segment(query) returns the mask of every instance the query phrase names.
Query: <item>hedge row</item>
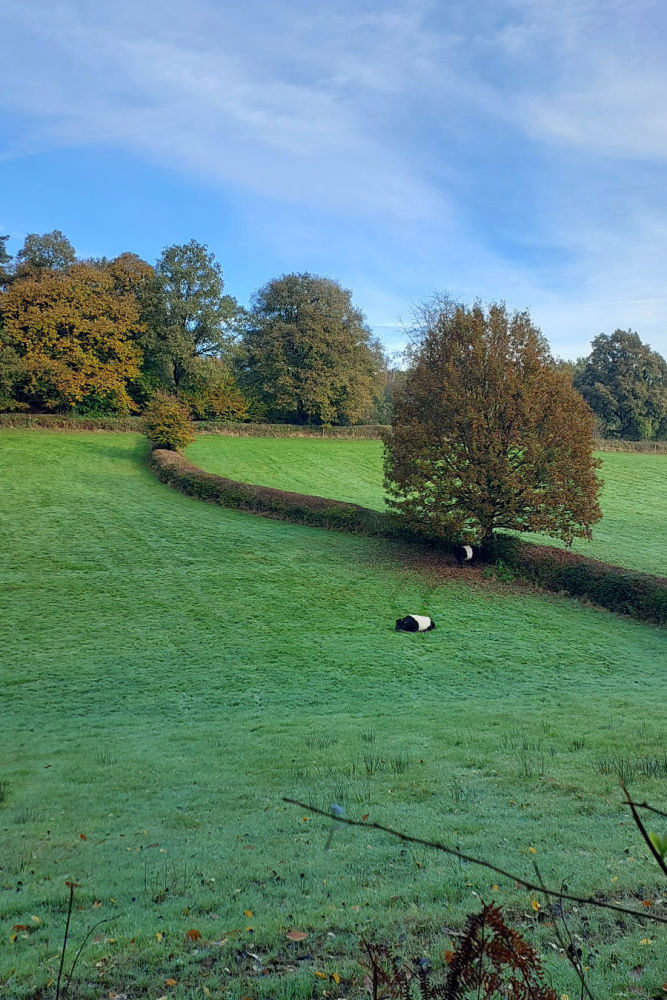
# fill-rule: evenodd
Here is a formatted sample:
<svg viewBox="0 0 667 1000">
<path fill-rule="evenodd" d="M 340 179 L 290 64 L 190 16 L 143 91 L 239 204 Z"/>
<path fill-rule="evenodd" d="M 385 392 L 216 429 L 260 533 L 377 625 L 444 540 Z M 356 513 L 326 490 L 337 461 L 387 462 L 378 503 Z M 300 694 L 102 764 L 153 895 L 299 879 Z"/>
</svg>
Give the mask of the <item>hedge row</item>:
<svg viewBox="0 0 667 1000">
<path fill-rule="evenodd" d="M 444 554 L 452 548 L 444 542 L 428 539 L 407 530 L 391 515 L 350 503 L 237 482 L 204 471 L 191 464 L 179 453 L 156 449 L 151 456 L 150 463 L 158 478 L 181 492 L 228 508 L 247 511 L 300 524 L 420 544 L 431 549 L 435 546 Z M 667 624 L 667 580 L 609 565 L 568 552 L 549 547 L 533 545 L 512 537 L 499 537 L 493 559 L 504 562 L 521 579 L 545 589 L 587 599 L 607 609 L 660 625 Z"/>
<path fill-rule="evenodd" d="M 230 436 L 291 438 L 295 437 L 314 438 L 378 439 L 383 428 L 379 425 L 366 425 L 335 427 L 324 427 L 274 424 L 258 424 L 224 421 L 195 421 L 195 429 L 197 433 L 217 434 Z M 141 431 L 141 416 L 90 417 L 69 415 L 22 413 L 0 413 L 0 427 L 23 428 L 38 428 L 81 431 Z"/>
<path fill-rule="evenodd" d="M 379 439 L 382 431 L 388 429 L 382 425 L 323 426 L 279 424 L 260 424 L 219 421 L 200 421 L 196 423 L 197 432 L 246 437 L 306 438 Z"/>
<path fill-rule="evenodd" d="M 382 537 L 406 537 L 389 515 L 352 503 L 243 483 L 205 472 L 190 463 L 179 453 L 157 448 L 151 454 L 150 465 L 161 481 L 188 495 L 232 509 L 247 511 L 306 525 Z"/>
<path fill-rule="evenodd" d="M 496 557 L 513 570 L 522 580 L 552 591 L 586 599 L 609 610 L 627 615 L 640 620 L 662 625 L 667 624 L 667 579 L 608 564 L 570 552 L 548 546 L 538 545 L 512 538 L 498 538 Z"/>
<path fill-rule="evenodd" d="M 34 428 L 79 431 L 141 431 L 141 417 L 135 416 L 90 417 L 83 416 L 9 412 L 11 413 L 0 413 L 0 427 L 19 428 Z"/>
<path fill-rule="evenodd" d="M 660 454 L 667 455 L 667 441 L 633 441 L 618 439 L 606 439 L 596 438 L 594 441 L 594 447 L 596 451 L 611 452 L 635 453 L 650 454 Z"/>
<path fill-rule="evenodd" d="M 246 437 L 303 438 L 379 439 L 384 431 L 388 429 L 385 425 L 323 426 L 247 423 L 228 421 L 211 420 L 207 421 L 195 421 L 196 433 L 202 433 Z M 0 414 L 0 427 L 35 427 L 72 430 L 140 431 L 140 416 L 114 416 L 98 418 L 94 417 L 9 412 Z M 667 441 L 629 441 L 597 438 L 594 442 L 594 450 L 605 452 L 631 452 L 653 454 L 667 454 Z"/>
</svg>

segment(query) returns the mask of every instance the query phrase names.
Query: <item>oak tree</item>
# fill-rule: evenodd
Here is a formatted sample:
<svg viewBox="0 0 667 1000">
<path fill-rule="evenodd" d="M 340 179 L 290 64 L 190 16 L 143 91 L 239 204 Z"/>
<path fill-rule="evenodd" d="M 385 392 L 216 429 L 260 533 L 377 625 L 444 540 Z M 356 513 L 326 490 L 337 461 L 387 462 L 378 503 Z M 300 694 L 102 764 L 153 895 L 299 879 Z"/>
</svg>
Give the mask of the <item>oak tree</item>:
<svg viewBox="0 0 667 1000">
<path fill-rule="evenodd" d="M 2 346 L 9 348 L 20 360 L 22 376 L 21 392 L 23 399 L 34 406 L 49 409 L 73 406 L 93 397 L 115 409 L 135 408 L 127 392 L 127 380 L 138 376 L 141 352 L 132 339 L 139 327 L 139 308 L 135 294 L 118 290 L 111 270 L 81 263 L 62 270 L 36 269 L 14 280 L 0 297 L 0 309 L 4 323 Z"/>
<path fill-rule="evenodd" d="M 182 387 L 199 368 L 198 359 L 226 355 L 229 351 L 233 336 L 231 327 L 239 308 L 233 297 L 223 294 L 224 283 L 221 268 L 205 245 L 192 240 L 186 244 L 167 247 L 155 265 L 155 277 L 143 299 L 147 328 L 142 344 L 146 358 L 146 370 L 152 370 L 167 391 L 173 392 Z"/>
<path fill-rule="evenodd" d="M 242 383 L 263 405 L 270 420 L 300 424 L 311 423 L 358 423 L 369 413 L 375 397 L 380 390 L 379 376 L 384 360 L 379 344 L 373 338 L 362 312 L 353 306 L 350 293 L 333 280 L 305 273 L 282 275 L 259 289 L 253 297 L 251 312 L 243 337 L 244 359 L 244 377 Z"/>
<path fill-rule="evenodd" d="M 438 295 L 417 311 L 405 381 L 397 387 L 392 424 L 385 441 L 385 481 L 391 505 L 412 527 L 430 535 L 476 541 L 489 548 L 498 529 L 542 532 L 569 542 L 575 537 L 591 538 L 591 525 L 602 517 L 598 502 L 600 483 L 594 471 L 599 465 L 592 452 L 593 416 L 566 373 L 559 371 L 545 340 L 526 312 L 508 313 L 502 303 L 468 308 Z"/>
<path fill-rule="evenodd" d="M 637 334 L 630 330 L 624 331 L 619 329 L 609 336 L 602 333 L 593 340 L 591 353 L 580 365 L 574 376 L 574 384 L 601 422 L 605 436 L 634 440 L 651 439 L 667 436 L 667 363 L 661 355 L 642 342 Z"/>
</svg>

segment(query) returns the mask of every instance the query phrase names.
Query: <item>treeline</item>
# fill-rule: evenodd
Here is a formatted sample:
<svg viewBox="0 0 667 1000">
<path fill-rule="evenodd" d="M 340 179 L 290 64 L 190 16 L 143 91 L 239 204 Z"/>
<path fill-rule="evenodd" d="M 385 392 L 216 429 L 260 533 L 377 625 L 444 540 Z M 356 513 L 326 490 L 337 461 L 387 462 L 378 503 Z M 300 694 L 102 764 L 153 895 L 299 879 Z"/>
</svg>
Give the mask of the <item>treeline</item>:
<svg viewBox="0 0 667 1000">
<path fill-rule="evenodd" d="M 222 270 L 207 247 L 195 241 L 166 248 L 153 266 L 129 251 L 115 258 L 78 259 L 70 242 L 58 229 L 48 234 L 29 234 L 14 259 L 6 252 L 7 237 L 0 237 L 0 411 L 50 412 L 102 417 L 140 413 L 158 391 L 177 396 L 199 420 L 261 421 L 297 425 L 387 424 L 391 421 L 394 391 L 405 373 L 391 366 L 379 340 L 373 336 L 363 313 L 353 305 L 350 293 L 333 280 L 305 273 L 282 275 L 257 290 L 247 310 L 225 291 Z M 642 441 L 667 440 L 667 363 L 631 330 L 596 336 L 590 356 L 561 364 L 597 417 L 597 434 L 603 438 Z"/>
<path fill-rule="evenodd" d="M 0 237 L 0 410 L 64 413 L 102 417 L 142 412 L 150 399 L 160 392 L 176 396 L 201 420 L 251 420 L 304 425 L 386 423 L 390 414 L 391 375 L 381 343 L 374 338 L 362 312 L 353 306 L 350 293 L 331 279 L 305 274 L 286 274 L 257 290 L 247 310 L 225 291 L 222 271 L 211 252 L 197 241 L 167 247 L 153 266 L 129 251 L 115 258 L 79 260 L 69 240 L 58 230 L 42 235 L 30 234 L 13 260 L 6 251 L 6 237 Z"/>
</svg>

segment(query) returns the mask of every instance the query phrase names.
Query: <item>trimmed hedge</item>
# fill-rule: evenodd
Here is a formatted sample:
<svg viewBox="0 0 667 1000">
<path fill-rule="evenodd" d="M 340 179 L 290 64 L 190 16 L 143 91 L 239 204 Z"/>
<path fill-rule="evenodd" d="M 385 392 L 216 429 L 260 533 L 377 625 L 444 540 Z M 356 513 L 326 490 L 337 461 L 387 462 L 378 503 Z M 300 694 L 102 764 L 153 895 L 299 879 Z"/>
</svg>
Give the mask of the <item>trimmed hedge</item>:
<svg viewBox="0 0 667 1000">
<path fill-rule="evenodd" d="M 161 481 L 188 495 L 232 509 L 246 511 L 306 525 L 382 537 L 406 537 L 390 515 L 352 503 L 238 482 L 204 471 L 189 463 L 182 454 L 156 448 L 152 453 L 149 464 Z"/>
<path fill-rule="evenodd" d="M 244 437 L 379 439 L 388 427 L 383 425 L 321 426 L 251 423 L 215 420 L 203 421 L 194 421 L 196 433 L 202 433 Z M 17 412 L 0 413 L 0 427 L 35 427 L 72 430 L 141 431 L 140 416 L 91 417 Z M 630 441 L 595 438 L 594 450 L 604 452 L 632 452 L 650 454 L 667 454 L 667 441 Z"/>
<path fill-rule="evenodd" d="M 497 542 L 495 557 L 508 566 L 523 580 L 549 590 L 588 600 L 609 610 L 627 615 L 637 619 L 662 625 L 667 624 L 667 579 L 608 564 L 567 551 L 503 536 Z"/>
<path fill-rule="evenodd" d="M 257 424 L 226 421 L 194 421 L 195 433 L 202 433 L 249 437 L 277 437 L 378 439 L 385 428 L 380 425 L 366 425 L 335 427 L 323 427 L 275 424 Z M 46 429 L 94 431 L 141 431 L 142 416 L 125 416 L 95 417 L 17 412 L 0 413 L 0 427 L 21 428 L 33 427 Z"/>
<path fill-rule="evenodd" d="M 132 431 L 141 432 L 141 418 L 136 416 L 92 417 L 51 414 L 11 413 L 0 413 L 0 427 L 19 428 L 33 428 L 74 431 L 119 431 L 123 432 Z"/>
<path fill-rule="evenodd" d="M 389 429 L 383 425 L 320 426 L 305 425 L 245 423 L 212 420 L 197 422 L 197 431 L 204 433 L 247 437 L 308 438 L 380 439 L 382 432 Z"/>
<path fill-rule="evenodd" d="M 453 548 L 442 540 L 430 539 L 403 528 L 395 516 L 351 503 L 238 482 L 203 471 L 190 463 L 179 453 L 156 449 L 150 456 L 150 465 L 161 481 L 188 495 L 232 509 L 247 511 L 300 524 L 414 543 L 445 553 Z M 490 561 L 501 560 L 521 579 L 545 589 L 587 599 L 607 609 L 660 625 L 667 624 L 667 580 L 609 565 L 559 549 L 534 545 L 509 536 L 499 536 Z"/>
</svg>

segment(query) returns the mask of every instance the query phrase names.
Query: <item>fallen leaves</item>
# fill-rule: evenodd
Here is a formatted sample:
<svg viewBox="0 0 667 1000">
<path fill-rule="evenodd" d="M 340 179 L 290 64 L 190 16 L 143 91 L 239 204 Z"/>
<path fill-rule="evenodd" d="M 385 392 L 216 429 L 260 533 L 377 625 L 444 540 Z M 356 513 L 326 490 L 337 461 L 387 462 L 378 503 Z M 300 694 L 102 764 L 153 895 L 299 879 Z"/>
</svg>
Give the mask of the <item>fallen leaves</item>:
<svg viewBox="0 0 667 1000">
<path fill-rule="evenodd" d="M 307 937 L 307 933 L 302 931 L 295 930 L 291 930 L 286 933 L 286 937 L 291 941 L 296 942 L 304 941 Z"/>
<path fill-rule="evenodd" d="M 202 936 L 200 932 L 196 928 L 191 928 L 186 932 L 185 936 L 187 941 L 194 942 L 200 940 Z"/>
</svg>

